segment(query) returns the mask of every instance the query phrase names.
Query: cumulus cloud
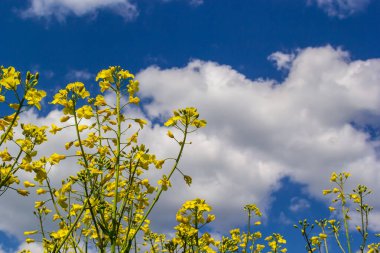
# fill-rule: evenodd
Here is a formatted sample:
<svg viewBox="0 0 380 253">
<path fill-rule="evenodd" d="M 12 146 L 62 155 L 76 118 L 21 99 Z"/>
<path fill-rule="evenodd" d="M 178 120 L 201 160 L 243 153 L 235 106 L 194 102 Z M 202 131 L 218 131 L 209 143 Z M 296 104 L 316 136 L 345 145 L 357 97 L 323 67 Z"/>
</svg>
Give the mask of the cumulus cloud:
<svg viewBox="0 0 380 253">
<path fill-rule="evenodd" d="M 272 193 L 281 187 L 280 180 L 285 176 L 306 186 L 308 194 L 321 199 L 321 191 L 329 187 L 329 176 L 332 171 L 348 170 L 354 175 L 348 189 L 359 183 L 366 184 L 375 191 L 369 202 L 380 210 L 379 194 L 380 166 L 377 151 L 379 141 L 373 138 L 359 126 L 371 125 L 378 127 L 380 111 L 380 59 L 370 59 L 363 61 L 351 61 L 347 52 L 327 46 L 319 48 L 308 48 L 299 51 L 292 61 L 287 77 L 282 83 L 264 78 L 251 80 L 227 65 L 196 60 L 181 68 L 161 69 L 157 67 L 149 67 L 136 75 L 141 84 L 141 97 L 149 98 L 150 103 L 144 105 L 144 113 L 152 121 L 140 134 L 141 141 L 160 157 L 174 157 L 178 149 L 176 143 L 166 136 L 167 129 L 154 122 L 161 121 L 169 115 L 173 109 L 190 106 L 197 106 L 202 117 L 208 120 L 208 126 L 191 135 L 192 144 L 187 147 L 179 167 L 184 173 L 193 177 L 192 187 L 186 186 L 181 175 L 175 174 L 172 188 L 162 196 L 152 218 L 154 229 L 167 232 L 175 223 L 175 213 L 184 201 L 197 197 L 205 198 L 214 208 L 217 219 L 212 226 L 214 233 L 223 233 L 229 228 L 244 224 L 243 205 L 256 202 L 264 211 L 271 206 Z M 25 200 L 8 192 L 2 199 L 8 207 L 0 209 L 0 229 L 15 234 L 32 226 L 30 219 L 33 208 L 33 200 Z M 74 137 L 69 130 L 64 136 L 52 137 L 52 141 L 41 148 L 43 154 L 64 152 L 63 144 Z M 45 117 L 39 117 L 32 111 L 24 119 L 46 125 L 59 121 L 62 112 L 53 111 Z M 61 178 L 70 174 L 75 170 L 75 161 L 68 161 L 53 171 L 54 182 L 58 184 Z M 308 206 L 304 201 L 295 199 L 292 203 L 294 212 Z M 150 176 L 153 182 L 163 173 L 167 173 L 169 163 L 166 168 Z M 380 220 L 372 219 L 373 230 L 380 227 Z M 134 111 L 134 115 L 142 115 L 142 111 Z M 379 217 L 378 211 L 373 217 Z"/>
<path fill-rule="evenodd" d="M 83 0 L 79 1 L 75 0 L 29 0 L 30 6 L 26 9 L 21 12 L 22 17 L 26 18 L 33 17 L 46 17 L 44 18 L 54 17 L 63 22 L 68 15 L 82 16 L 90 14 L 96 14 L 97 11 L 107 9 L 121 16 L 126 20 L 131 20 L 138 16 L 138 7 L 129 0 Z"/>
<path fill-rule="evenodd" d="M 344 18 L 355 13 L 359 12 L 363 10 L 370 4 L 371 0 L 308 0 L 309 3 L 315 3 L 326 12 L 329 16 L 333 16 L 341 18 Z"/>
<path fill-rule="evenodd" d="M 152 97 L 153 102 L 145 107 L 150 117 L 163 117 L 175 108 L 196 105 L 209 123 L 206 129 L 200 132 L 193 147 L 188 150 L 184 167 L 188 164 L 192 169 L 190 174 L 194 175 L 194 185 L 190 190 L 193 194 L 208 199 L 216 208 L 217 216 L 221 217 L 224 223 L 238 224 L 232 214 L 240 212 L 242 204 L 256 202 L 264 208 L 270 204 L 270 194 L 278 185 L 279 179 L 285 175 L 290 176 L 294 181 L 306 184 L 310 193 L 315 196 L 320 196 L 323 189 L 329 186 L 328 179 L 330 173 L 335 170 L 349 169 L 354 176 L 355 183 L 361 182 L 366 184 L 380 192 L 376 183 L 380 176 L 380 165 L 376 154 L 377 142 L 370 139 L 369 134 L 352 125 L 353 121 L 358 125 L 372 124 L 380 112 L 380 60 L 351 61 L 347 52 L 327 46 L 320 48 L 308 48 L 300 51 L 293 60 L 287 78 L 281 83 L 266 79 L 250 80 L 229 66 L 217 64 L 213 62 L 193 61 L 183 68 L 161 69 L 152 66 L 137 75 L 142 84 L 142 96 Z M 379 210 L 380 204 L 374 196 L 372 199 Z"/>
</svg>

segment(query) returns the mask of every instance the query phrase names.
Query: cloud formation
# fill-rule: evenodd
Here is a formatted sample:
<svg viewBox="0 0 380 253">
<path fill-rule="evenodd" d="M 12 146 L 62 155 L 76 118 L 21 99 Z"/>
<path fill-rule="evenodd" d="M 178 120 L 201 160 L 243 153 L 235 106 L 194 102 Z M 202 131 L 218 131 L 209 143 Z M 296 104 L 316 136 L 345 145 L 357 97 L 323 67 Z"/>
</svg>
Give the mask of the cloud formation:
<svg viewBox="0 0 380 253">
<path fill-rule="evenodd" d="M 65 76 L 67 80 L 74 81 L 86 81 L 90 80 L 90 79 L 95 77 L 95 75 L 86 70 L 70 70 Z"/>
<path fill-rule="evenodd" d="M 380 189 L 376 182 L 380 177 L 380 166 L 376 150 L 378 143 L 359 126 L 377 125 L 380 112 L 380 60 L 351 61 L 347 52 L 327 46 L 319 48 L 307 48 L 300 51 L 291 62 L 288 77 L 281 83 L 266 79 L 250 80 L 229 66 L 195 60 L 183 68 L 163 69 L 151 67 L 139 73 L 137 77 L 142 83 L 141 91 L 143 96 L 152 98 L 153 102 L 145 107 L 150 117 L 163 117 L 175 108 L 193 105 L 197 106 L 201 114 L 209 123 L 206 129 L 201 131 L 194 141 L 194 146 L 189 149 L 183 167 L 191 168 L 189 174 L 194 175 L 194 185 L 190 190 L 193 194 L 208 199 L 215 208 L 215 212 L 224 222 L 236 225 L 240 221 L 230 218 L 235 214 L 240 212 L 243 204 L 255 202 L 262 207 L 268 207 L 270 203 L 270 194 L 278 186 L 280 178 L 287 174 L 293 180 L 307 185 L 309 193 L 317 197 L 321 197 L 321 190 L 329 186 L 329 176 L 332 171 L 350 170 L 354 176 L 353 182 L 367 184 L 378 193 Z M 380 203 L 373 197 L 376 207 L 380 209 Z"/>
<path fill-rule="evenodd" d="M 309 3 L 315 2 L 318 6 L 324 10 L 329 16 L 333 16 L 341 18 L 344 18 L 351 15 L 361 11 L 363 10 L 370 4 L 371 0 L 308 0 Z"/>
<path fill-rule="evenodd" d="M 135 19 L 139 14 L 138 4 L 135 1 L 127 0 L 60 0 L 29 0 L 29 7 L 26 9 L 21 11 L 21 16 L 24 18 L 38 17 L 36 18 L 51 18 L 53 17 L 60 21 L 64 21 L 67 16 L 73 15 L 79 17 L 87 15 L 96 15 L 98 11 L 105 10 L 111 11 L 111 12 L 122 17 L 127 21 Z M 185 0 L 190 6 L 198 6 L 203 4 L 205 0 Z M 171 2 L 174 0 L 159 0 L 162 2 Z"/>
<path fill-rule="evenodd" d="M 118 15 L 122 16 L 126 20 L 132 20 L 138 16 L 138 7 L 129 0 L 83 0 L 79 1 L 75 0 L 29 0 L 30 6 L 25 10 L 21 12 L 22 17 L 26 18 L 33 17 L 45 18 L 54 17 L 61 21 L 65 20 L 66 16 L 70 15 L 81 16 L 92 14 L 96 14 L 97 11 L 106 9 L 111 11 Z"/>
<path fill-rule="evenodd" d="M 272 61 L 277 66 L 275 67 L 279 70 L 286 70 L 290 69 L 292 63 L 295 57 L 295 54 L 288 54 L 281 52 L 275 52 L 268 57 L 268 60 Z"/>
</svg>

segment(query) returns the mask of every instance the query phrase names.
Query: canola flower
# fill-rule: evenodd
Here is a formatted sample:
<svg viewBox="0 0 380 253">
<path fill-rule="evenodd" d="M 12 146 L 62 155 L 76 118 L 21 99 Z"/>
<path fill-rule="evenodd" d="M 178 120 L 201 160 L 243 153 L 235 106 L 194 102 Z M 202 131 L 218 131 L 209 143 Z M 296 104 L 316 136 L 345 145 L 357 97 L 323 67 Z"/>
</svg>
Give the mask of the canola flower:
<svg viewBox="0 0 380 253">
<path fill-rule="evenodd" d="M 63 131 L 72 128 L 77 137 L 65 144 L 65 149 L 74 155 L 66 155 L 55 153 L 38 161 L 38 165 L 44 172 L 37 180 L 39 187 L 36 193 L 47 198 L 35 204 L 36 213 L 41 225 L 39 231 L 42 236 L 43 247 L 48 252 L 58 252 L 81 248 L 79 241 L 84 242 L 84 249 L 95 247 L 101 252 L 127 252 L 137 249 L 136 239 L 138 234 L 142 233 L 148 236 L 150 222 L 148 217 L 162 194 L 171 188 L 171 178 L 174 172 L 179 171 L 178 166 L 185 146 L 191 144 L 188 140 L 189 134 L 206 125 L 206 121 L 199 118 L 198 110 L 191 107 L 174 111 L 173 116 L 166 121 L 165 126 L 174 128 L 175 136 L 168 136 L 180 146 L 176 157 L 167 159 L 159 159 L 143 144 L 139 140 L 139 134 L 147 123 L 145 119 L 127 117 L 125 109 L 138 104 L 140 100 L 137 95 L 139 88 L 139 83 L 130 72 L 119 67 L 115 66 L 99 72 L 95 80 L 99 82 L 100 93 L 93 97 L 82 82 L 70 83 L 55 94 L 51 104 L 60 106 L 64 114 L 59 123 L 51 126 L 50 133 L 58 135 Z M 62 160 L 76 158 L 80 168 L 77 174 L 65 179 L 59 188 L 51 186 L 47 172 L 60 164 Z M 169 171 L 165 170 L 158 182 L 150 182 L 146 177 L 147 172 L 152 169 L 163 170 L 165 167 L 172 167 Z M 44 220 L 51 215 L 53 221 L 58 223 L 58 229 L 53 231 L 44 231 Z M 116 104 L 110 104 L 101 93 L 114 93 Z M 191 184 L 191 176 L 184 175 L 184 179 L 187 184 Z M 154 234 L 149 234 L 150 241 L 155 243 Z M 52 211 L 48 208 L 47 203 L 51 203 Z M 207 219 L 210 223 L 212 215 Z"/>
<path fill-rule="evenodd" d="M 36 147 L 47 140 L 45 132 L 46 128 L 30 124 L 19 124 L 20 115 L 26 110 L 35 107 L 41 111 L 41 101 L 46 95 L 46 91 L 35 89 L 38 83 L 39 73 L 33 74 L 28 71 L 24 79 L 21 75 L 13 66 L 7 67 L 0 66 L 0 105 L 1 109 L 0 118 L 0 195 L 4 194 L 8 189 L 14 190 L 22 196 L 28 196 L 29 192 L 21 188 L 14 188 L 21 182 L 16 174 L 22 171 L 39 173 L 38 168 L 33 168 L 30 164 L 37 154 Z M 18 126 L 21 131 L 23 137 L 16 139 L 14 137 L 15 130 Z M 19 150 L 14 153 L 10 154 L 7 147 L 14 145 Z M 30 182 L 25 182 L 24 187 L 31 187 Z"/>
</svg>

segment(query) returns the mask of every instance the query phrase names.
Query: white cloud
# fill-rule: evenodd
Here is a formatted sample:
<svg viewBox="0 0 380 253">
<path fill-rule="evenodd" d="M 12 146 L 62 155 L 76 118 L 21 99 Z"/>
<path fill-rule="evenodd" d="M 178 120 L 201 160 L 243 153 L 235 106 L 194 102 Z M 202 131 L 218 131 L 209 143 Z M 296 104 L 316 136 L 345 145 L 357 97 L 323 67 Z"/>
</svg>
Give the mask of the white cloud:
<svg viewBox="0 0 380 253">
<path fill-rule="evenodd" d="M 189 3 L 194 6 L 198 6 L 203 4 L 204 2 L 204 0 L 189 0 Z"/>
<path fill-rule="evenodd" d="M 278 222 L 283 225 L 288 226 L 292 226 L 290 225 L 294 224 L 294 220 L 293 222 L 283 211 L 281 211 L 279 217 L 277 218 L 277 222 Z"/>
<path fill-rule="evenodd" d="M 95 75 L 86 70 L 72 70 L 68 72 L 65 77 L 66 77 L 66 79 L 74 81 L 85 81 L 90 80 L 90 79 L 95 77 Z"/>
<path fill-rule="evenodd" d="M 192 61 L 184 68 L 162 69 L 151 67 L 141 72 L 137 77 L 142 83 L 142 95 L 153 98 L 153 102 L 145 107 L 151 117 L 162 117 L 175 108 L 194 105 L 198 107 L 201 114 L 209 123 L 206 129 L 201 131 L 186 154 L 183 167 L 192 168 L 188 174 L 194 175 L 194 185 L 189 191 L 193 194 L 208 199 L 215 207 L 215 211 L 222 221 L 218 226 L 237 224 L 241 218 L 235 218 L 245 203 L 255 202 L 266 208 L 270 203 L 270 194 L 278 185 L 278 181 L 284 174 L 289 175 L 293 180 L 306 184 L 310 193 L 320 197 L 322 189 L 329 187 L 329 176 L 332 171 L 350 170 L 354 176 L 353 182 L 367 184 L 380 193 L 380 189 L 376 183 L 380 176 L 380 166 L 376 153 L 377 141 L 369 141 L 369 135 L 353 127 L 350 123 L 355 122 L 362 125 L 371 124 L 380 113 L 380 60 L 350 61 L 348 52 L 326 46 L 322 48 L 308 48 L 299 52 L 292 62 L 288 76 L 284 82 L 279 84 L 274 81 L 251 81 L 230 67 L 212 62 Z M 167 197 L 172 202 L 182 194 L 178 193 Z M 374 205 L 380 210 L 380 203 L 373 197 Z M 181 193 L 186 190 L 176 190 Z"/>
<path fill-rule="evenodd" d="M 272 200 L 271 194 L 280 187 L 280 180 L 284 175 L 307 186 L 308 194 L 321 199 L 321 191 L 329 186 L 329 176 L 332 171 L 349 170 L 354 176 L 347 189 L 358 183 L 366 184 L 375 191 L 370 200 L 376 211 L 380 209 L 379 195 L 380 165 L 377 153 L 378 140 L 371 140 L 368 134 L 352 126 L 352 121 L 358 125 L 375 124 L 380 112 L 380 59 L 371 59 L 363 61 L 351 61 L 347 52 L 327 46 L 319 48 L 309 48 L 299 51 L 293 60 L 287 78 L 280 84 L 273 80 L 250 80 L 229 66 L 195 60 L 183 68 L 161 69 L 151 66 L 136 75 L 141 84 L 141 96 L 152 98 L 152 103 L 144 107 L 150 118 L 167 116 L 173 109 L 189 106 L 198 106 L 201 117 L 207 119 L 208 126 L 189 136 L 193 144 L 187 147 L 179 167 L 184 173 L 193 176 L 193 185 L 187 188 L 180 173 L 175 174 L 172 189 L 164 194 L 153 214 L 154 228 L 168 231 L 175 223 L 175 213 L 184 201 L 197 197 L 205 198 L 213 207 L 217 218 L 213 226 L 215 234 L 245 223 L 245 214 L 242 208 L 246 203 L 256 203 L 264 210 L 269 208 Z M 31 221 L 33 206 L 33 201 L 8 193 L 1 198 L 8 207 L 0 209 L 0 229 L 18 235 L 23 231 L 38 226 Z M 178 147 L 165 135 L 167 129 L 156 124 L 141 131 L 141 141 L 160 157 L 174 156 Z M 68 130 L 63 136 L 52 137 L 51 142 L 41 148 L 42 154 L 63 153 L 63 144 L 74 137 Z M 54 110 L 46 117 L 38 117 L 31 112 L 25 116 L 25 120 L 47 125 L 58 120 L 62 114 Z M 61 178 L 75 171 L 74 161 L 68 162 L 53 171 L 54 182 L 58 184 Z M 370 221 L 374 229 L 380 229 L 380 219 Z M 160 174 L 152 174 L 151 179 L 157 179 Z M 167 168 L 157 173 L 167 173 Z"/>
<path fill-rule="evenodd" d="M 309 208 L 310 208 L 310 202 L 308 200 L 301 198 L 297 197 L 293 197 L 291 200 L 291 204 L 289 208 L 292 212 L 296 212 L 303 211 Z"/>
<path fill-rule="evenodd" d="M 95 15 L 102 10 L 108 10 L 122 17 L 127 21 L 135 19 L 139 14 L 138 6 L 136 1 L 128 0 L 29 0 L 29 4 L 28 8 L 20 12 L 23 18 L 29 18 L 33 17 L 42 18 L 51 18 L 53 17 L 60 21 L 65 21 L 67 16 L 72 15 L 76 16 Z M 185 0 L 192 6 L 198 6 L 203 4 L 205 0 Z M 162 2 L 171 2 L 174 0 L 159 0 Z"/>
<path fill-rule="evenodd" d="M 371 0 L 308 0 L 309 3 L 315 2 L 318 6 L 324 10 L 329 16 L 335 16 L 340 18 L 344 18 L 355 13 L 359 12 L 363 10 L 370 4 Z"/>
<path fill-rule="evenodd" d="M 38 253 L 43 252 L 43 250 L 42 246 L 38 243 L 32 242 L 34 243 L 30 243 L 22 242 L 17 249 L 11 250 L 5 250 L 1 243 L 0 246 L 0 253 L 17 253 L 23 250 L 28 250 L 32 253 Z"/>
<path fill-rule="evenodd" d="M 41 244 L 39 243 L 29 243 L 23 242 L 15 252 L 20 252 L 22 250 L 28 250 L 32 253 L 38 253 L 43 252 L 43 248 Z"/>
<path fill-rule="evenodd" d="M 287 70 L 291 68 L 291 64 L 295 57 L 295 54 L 286 54 L 282 52 L 275 52 L 268 57 L 268 60 L 273 61 L 275 64 L 278 70 L 283 70 L 281 69 Z"/>
<path fill-rule="evenodd" d="M 199 6 L 203 4 L 204 4 L 204 0 L 182 0 L 180 1 L 186 2 L 192 6 Z M 161 2 L 166 3 L 173 2 L 177 0 L 160 0 Z"/>
<path fill-rule="evenodd" d="M 107 9 L 121 16 L 126 20 L 130 20 L 135 18 L 138 14 L 138 10 L 136 5 L 129 0 L 83 0 L 79 1 L 75 0 L 29 0 L 30 6 L 25 10 L 21 12 L 22 16 L 26 18 L 33 17 L 54 17 L 63 22 L 68 15 L 82 16 L 90 14 L 95 14 L 99 10 Z"/>
</svg>

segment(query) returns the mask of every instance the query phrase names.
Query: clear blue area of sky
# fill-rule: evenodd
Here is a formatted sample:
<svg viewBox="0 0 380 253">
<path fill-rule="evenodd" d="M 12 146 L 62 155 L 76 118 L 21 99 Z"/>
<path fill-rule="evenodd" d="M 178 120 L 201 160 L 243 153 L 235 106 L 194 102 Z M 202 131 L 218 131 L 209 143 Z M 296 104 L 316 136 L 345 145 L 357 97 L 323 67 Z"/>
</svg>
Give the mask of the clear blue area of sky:
<svg viewBox="0 0 380 253">
<path fill-rule="evenodd" d="M 101 11 L 95 19 L 88 17 L 68 17 L 65 23 L 60 23 L 55 20 L 48 22 L 44 19 L 21 19 L 16 13 L 18 9 L 25 9 L 28 1 L 20 0 L 1 0 L 0 5 L 1 37 L 0 43 L 1 49 L 0 57 L 2 65 L 15 65 L 19 68 L 26 69 L 37 68 L 56 72 L 54 82 L 58 82 L 71 69 L 86 69 L 93 72 L 110 65 L 122 65 L 135 72 L 154 63 L 162 67 L 183 66 L 192 58 L 214 61 L 230 65 L 250 78 L 261 77 L 282 77 L 266 58 L 275 51 L 289 51 L 310 46 L 323 46 L 327 44 L 338 46 L 351 52 L 353 59 L 380 57 L 380 1 L 375 1 L 364 11 L 344 19 L 333 18 L 326 15 L 321 9 L 306 5 L 305 0 L 244 0 L 234 1 L 230 0 L 206 1 L 201 6 L 191 7 L 183 1 L 163 4 L 157 1 L 139 0 L 140 16 L 132 22 L 124 22 L 122 18 L 107 11 Z"/>
<path fill-rule="evenodd" d="M 140 12 L 136 20 L 128 22 L 109 11 L 100 11 L 95 18 L 89 16 L 79 17 L 69 15 L 64 23 L 53 19 L 22 19 L 18 14 L 18 10 L 27 8 L 29 1 L 21 0 L 0 0 L 0 65 L 12 65 L 21 70 L 32 70 L 37 69 L 42 71 L 41 82 L 42 88 L 52 91 L 72 80 L 66 74 L 72 70 L 85 70 L 94 73 L 110 65 L 120 65 L 132 71 L 136 72 L 153 64 L 163 68 L 184 66 L 192 59 L 208 60 L 231 66 L 251 79 L 262 77 L 280 80 L 287 74 L 277 70 L 266 58 L 275 51 L 291 52 L 299 48 L 330 45 L 349 51 L 353 59 L 380 58 L 380 1 L 374 1 L 364 10 L 344 19 L 329 16 L 315 5 L 307 5 L 305 0 L 205 0 L 203 4 L 197 7 L 191 6 L 184 1 L 174 1 L 170 3 L 162 3 L 157 0 L 137 0 Z M 292 221 L 296 222 L 299 217 L 288 210 L 281 210 L 282 206 L 288 207 L 293 193 L 300 196 L 302 186 L 294 184 L 284 179 L 284 189 L 273 194 L 274 200 L 270 215 L 280 217 L 282 212 Z M 284 224 L 284 220 L 273 220 L 267 225 L 289 236 L 289 252 L 302 252 L 303 244 L 290 224 Z M 329 215 L 324 204 L 309 199 L 314 214 Z M 17 241 L 0 232 L 0 243 L 13 247 L 17 246 Z M 310 217 L 309 213 L 301 213 L 303 217 Z M 2 203 L 1 208 L 7 208 Z"/>
</svg>

